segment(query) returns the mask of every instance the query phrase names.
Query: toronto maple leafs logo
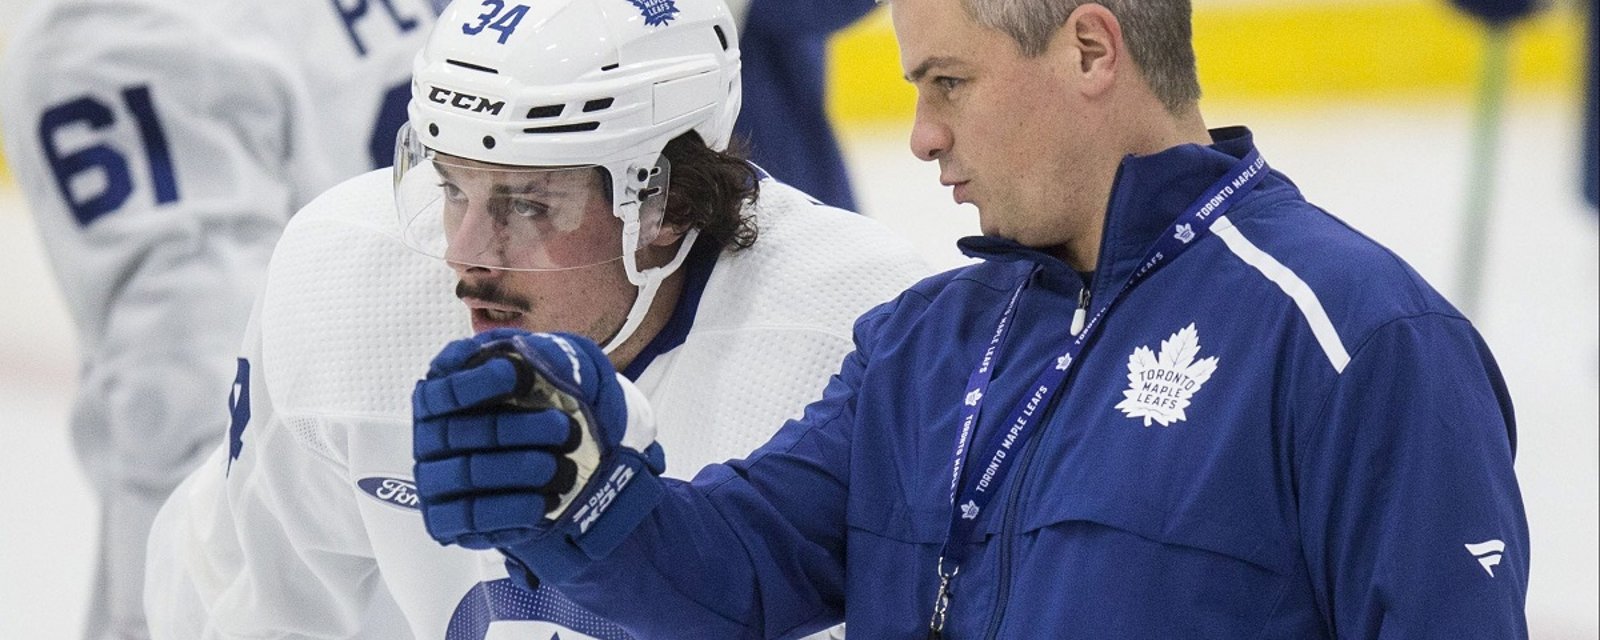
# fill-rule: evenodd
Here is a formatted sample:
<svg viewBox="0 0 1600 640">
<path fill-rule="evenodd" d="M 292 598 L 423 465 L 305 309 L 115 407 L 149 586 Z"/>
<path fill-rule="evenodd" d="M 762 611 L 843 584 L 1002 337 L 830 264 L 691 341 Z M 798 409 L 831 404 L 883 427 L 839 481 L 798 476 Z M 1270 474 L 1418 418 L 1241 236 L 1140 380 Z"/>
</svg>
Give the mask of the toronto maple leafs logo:
<svg viewBox="0 0 1600 640">
<path fill-rule="evenodd" d="M 679 11 L 674 0 L 627 0 L 638 8 L 645 19 L 645 23 L 650 26 L 661 26 L 669 23 Z"/>
<path fill-rule="evenodd" d="M 971 520 L 976 519 L 981 509 L 981 508 L 976 505 L 975 501 L 969 499 L 969 501 L 960 505 L 963 519 Z"/>
<path fill-rule="evenodd" d="M 1176 226 L 1176 230 L 1174 237 L 1182 243 L 1187 244 L 1191 242 L 1196 236 L 1190 224 L 1181 224 Z"/>
<path fill-rule="evenodd" d="M 1143 418 L 1144 426 L 1149 427 L 1154 421 L 1164 427 L 1188 419 L 1185 411 L 1194 395 L 1216 370 L 1218 357 L 1210 357 L 1196 361 L 1195 357 L 1201 349 L 1195 324 L 1191 323 L 1161 343 L 1159 357 L 1146 346 L 1139 346 L 1129 357 L 1128 364 L 1130 386 L 1124 393 L 1125 399 L 1114 406 L 1131 418 Z"/>
<path fill-rule="evenodd" d="M 965 397 L 964 402 L 966 406 L 976 406 L 983 396 L 981 389 L 972 389 Z"/>
<path fill-rule="evenodd" d="M 1056 359 L 1055 369 L 1059 371 L 1066 371 L 1071 365 L 1073 360 L 1071 354 L 1064 354 Z"/>
</svg>

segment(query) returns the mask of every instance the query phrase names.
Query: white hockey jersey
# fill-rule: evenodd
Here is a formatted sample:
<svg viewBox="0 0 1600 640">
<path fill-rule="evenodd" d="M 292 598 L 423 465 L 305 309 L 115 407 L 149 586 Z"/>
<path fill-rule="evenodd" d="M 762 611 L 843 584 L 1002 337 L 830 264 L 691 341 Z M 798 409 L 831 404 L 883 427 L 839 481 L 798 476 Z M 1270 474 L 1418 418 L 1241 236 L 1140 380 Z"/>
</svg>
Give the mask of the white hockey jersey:
<svg viewBox="0 0 1600 640">
<path fill-rule="evenodd" d="M 407 251 L 396 238 L 389 173 L 374 172 L 337 186 L 294 217 L 274 255 L 240 363 L 230 442 L 184 482 L 163 509 L 151 536 L 147 607 L 155 638 L 285 637 L 450 639 L 623 637 L 614 629 L 544 588 L 532 593 L 511 586 L 500 554 L 439 546 L 425 532 L 412 486 L 410 391 L 444 343 L 469 334 L 466 310 L 452 296 L 454 277 L 442 263 Z M 787 185 L 766 179 L 753 212 L 761 233 L 754 247 L 717 257 L 683 342 L 652 359 L 637 380 L 656 411 L 670 476 L 687 477 L 704 464 L 746 454 L 817 396 L 850 347 L 853 319 L 927 273 L 911 246 L 869 219 L 815 204 Z"/>
<path fill-rule="evenodd" d="M 75 445 L 101 499 L 104 537 L 89 636 L 109 627 L 128 637 L 139 637 L 144 535 L 162 500 L 207 450 L 233 368 L 231 353 L 240 340 L 273 244 L 293 211 L 336 182 L 388 163 L 409 92 L 410 64 L 435 19 L 429 0 L 223 2 L 212 0 L 38 0 L 36 10 L 12 32 L 0 87 L 7 158 L 32 210 L 59 285 L 76 324 L 82 375 L 72 419 Z"/>
</svg>

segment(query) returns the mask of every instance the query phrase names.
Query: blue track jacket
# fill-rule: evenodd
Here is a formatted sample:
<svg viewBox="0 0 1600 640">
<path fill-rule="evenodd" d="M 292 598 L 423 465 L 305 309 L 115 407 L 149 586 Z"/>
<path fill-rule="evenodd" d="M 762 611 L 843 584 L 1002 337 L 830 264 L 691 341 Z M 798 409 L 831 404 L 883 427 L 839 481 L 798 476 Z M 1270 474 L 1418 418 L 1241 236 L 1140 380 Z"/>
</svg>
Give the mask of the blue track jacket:
<svg viewBox="0 0 1600 640">
<path fill-rule="evenodd" d="M 1394 254 L 1307 202 L 1289 180 L 1274 172 L 1190 248 L 1113 305 L 970 541 L 971 557 L 954 579 L 945 638 L 1285 638 L 1526 638 L 1524 603 L 1529 570 L 1528 529 L 1513 466 L 1515 435 L 1511 402 L 1492 355 L 1468 321 Z M 571 598 L 644 638 L 792 638 L 844 619 L 855 639 L 925 638 L 938 582 L 935 565 L 952 517 L 950 472 L 964 390 L 1014 289 L 1027 280 L 973 442 L 998 429 L 1066 338 L 1083 279 L 1054 257 L 996 238 L 970 238 L 961 245 L 984 262 L 930 278 L 858 320 L 853 352 L 818 401 L 747 459 L 708 467 L 690 483 L 670 483 L 663 503 L 616 551 L 558 587 Z M 1111 299 L 1179 213 L 1254 146 L 1247 130 L 1215 130 L 1213 146 L 1188 145 L 1124 161 L 1114 184 L 1091 300 Z"/>
</svg>

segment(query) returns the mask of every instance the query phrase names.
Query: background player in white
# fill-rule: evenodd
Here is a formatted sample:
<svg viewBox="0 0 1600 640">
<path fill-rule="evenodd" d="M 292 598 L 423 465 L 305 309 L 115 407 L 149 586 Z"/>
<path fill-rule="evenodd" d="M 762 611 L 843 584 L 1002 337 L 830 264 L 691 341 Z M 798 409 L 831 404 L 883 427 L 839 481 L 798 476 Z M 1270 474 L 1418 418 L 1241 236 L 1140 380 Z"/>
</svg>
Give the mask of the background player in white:
<svg viewBox="0 0 1600 640">
<path fill-rule="evenodd" d="M 101 501 L 99 564 L 86 637 L 145 638 L 141 601 L 145 535 L 160 503 L 211 444 L 235 366 L 228 354 L 237 345 L 273 243 L 293 211 L 339 180 L 389 163 L 408 92 L 409 63 L 436 15 L 428 0 L 288 0 L 242 3 L 175 0 L 42 1 L 12 36 L 2 85 L 6 153 L 33 210 L 58 282 L 76 323 L 82 364 L 71 428 L 78 455 Z"/>
<path fill-rule="evenodd" d="M 447 9 L 415 67 L 415 96 L 394 173 L 374 172 L 337 186 L 295 216 L 274 254 L 241 361 L 230 442 L 177 489 L 152 530 L 147 604 L 156 637 L 551 638 L 621 638 L 620 630 L 570 604 L 559 593 L 515 587 L 501 554 L 442 547 L 426 534 L 412 486 L 411 390 L 440 344 L 480 329 L 575 330 L 608 345 L 615 368 L 636 381 L 666 423 L 682 426 L 660 436 L 675 451 L 668 472 L 682 477 L 709 462 L 747 453 L 820 391 L 850 345 L 850 322 L 924 273 L 911 247 L 868 219 L 820 205 L 734 156 L 723 154 L 740 102 L 739 57 L 732 20 L 720 0 L 568 0 L 525 4 L 463 0 Z"/>
</svg>

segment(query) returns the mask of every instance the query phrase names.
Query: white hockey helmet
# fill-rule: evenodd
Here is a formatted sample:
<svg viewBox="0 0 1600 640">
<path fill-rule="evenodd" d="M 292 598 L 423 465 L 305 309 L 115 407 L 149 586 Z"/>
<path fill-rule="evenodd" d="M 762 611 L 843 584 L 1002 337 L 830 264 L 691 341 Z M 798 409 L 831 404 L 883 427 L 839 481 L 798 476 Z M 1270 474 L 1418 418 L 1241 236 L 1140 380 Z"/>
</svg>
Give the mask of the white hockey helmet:
<svg viewBox="0 0 1600 640">
<path fill-rule="evenodd" d="M 608 350 L 625 340 L 642 319 L 660 283 L 681 265 L 698 232 L 688 229 L 675 257 L 665 266 L 641 269 L 635 254 L 656 238 L 663 221 L 671 168 L 661 152 L 670 140 L 692 130 L 712 149 L 726 149 L 740 105 L 739 53 L 733 18 L 722 0 L 549 0 L 517 5 L 513 0 L 455 0 L 444 10 L 415 62 L 408 124 L 399 133 L 394 169 L 402 240 L 415 250 L 456 263 L 495 269 L 533 271 L 583 268 L 622 259 L 630 281 L 641 289 L 622 329 L 606 342 Z M 572 247 L 585 210 L 594 210 L 579 194 L 609 196 L 613 225 L 621 225 L 620 241 L 607 247 Z M 485 186 L 498 196 L 470 207 L 461 185 Z M 608 178 L 610 194 L 573 186 L 599 183 L 597 168 Z M 456 232 L 474 223 L 472 234 Z"/>
</svg>

